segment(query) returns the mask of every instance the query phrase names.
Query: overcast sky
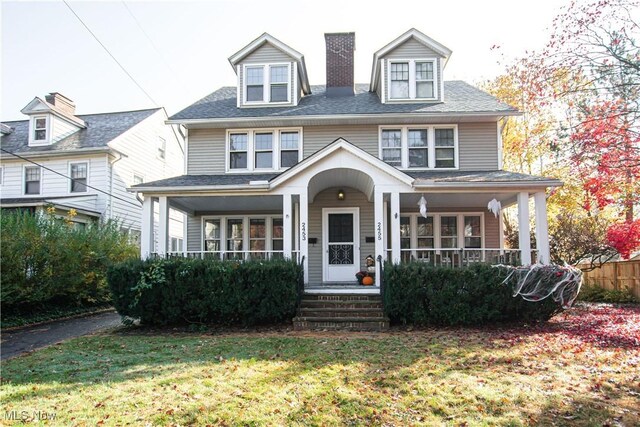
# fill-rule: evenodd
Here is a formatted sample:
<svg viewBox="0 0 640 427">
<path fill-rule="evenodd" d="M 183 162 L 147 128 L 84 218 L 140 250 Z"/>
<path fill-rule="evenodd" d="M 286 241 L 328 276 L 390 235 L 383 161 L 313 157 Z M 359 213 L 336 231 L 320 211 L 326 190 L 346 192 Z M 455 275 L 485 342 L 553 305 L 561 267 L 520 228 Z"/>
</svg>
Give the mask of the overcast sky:
<svg viewBox="0 0 640 427">
<path fill-rule="evenodd" d="M 222 86 L 236 84 L 235 75 L 227 58 L 265 31 L 304 54 L 311 84 L 323 84 L 325 77 L 324 32 L 351 31 L 356 32 L 356 82 L 369 83 L 372 53 L 413 26 L 451 49 L 453 53 L 445 71 L 445 80 L 461 79 L 476 84 L 501 73 L 500 56 L 491 46 L 500 45 L 500 52 L 508 57 L 523 56 L 527 50 L 541 49 L 547 39 L 552 20 L 566 0 L 539 0 L 535 2 L 510 0 L 458 1 L 347 1 L 288 1 L 271 0 L 267 1 L 147 2 L 96 2 L 74 1 L 69 4 L 114 56 L 156 102 L 172 114 Z M 33 97 L 57 91 L 76 101 L 78 114 L 130 110 L 153 107 L 154 103 L 136 86 L 102 48 L 62 1 L 40 2 L 7 2 L 3 0 L 1 24 L 2 46 L 1 104 L 0 119 L 7 120 L 24 119 L 20 111 Z"/>
</svg>

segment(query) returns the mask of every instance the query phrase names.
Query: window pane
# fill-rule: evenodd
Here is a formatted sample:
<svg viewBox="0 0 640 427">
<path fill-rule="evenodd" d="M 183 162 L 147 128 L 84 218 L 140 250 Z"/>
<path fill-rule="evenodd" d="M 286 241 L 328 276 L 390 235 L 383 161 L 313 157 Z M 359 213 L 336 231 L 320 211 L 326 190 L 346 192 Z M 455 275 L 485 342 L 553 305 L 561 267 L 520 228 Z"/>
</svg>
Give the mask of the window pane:
<svg viewBox="0 0 640 427">
<path fill-rule="evenodd" d="M 264 96 L 263 87 L 262 85 L 258 86 L 247 86 L 247 101 L 262 101 Z"/>
<path fill-rule="evenodd" d="M 79 164 L 72 164 L 71 167 L 71 178 L 86 178 L 87 176 L 87 165 L 86 163 L 83 163 Z"/>
<path fill-rule="evenodd" d="M 434 239 L 432 238 L 419 238 L 417 244 L 419 248 L 434 248 Z"/>
<path fill-rule="evenodd" d="M 457 216 L 441 216 L 441 236 L 457 236 Z"/>
<path fill-rule="evenodd" d="M 282 132 L 280 135 L 280 148 L 283 150 L 289 150 L 298 149 L 298 142 L 299 136 L 298 132 Z"/>
<path fill-rule="evenodd" d="M 382 130 L 382 148 L 397 148 L 401 147 L 401 130 Z"/>
<path fill-rule="evenodd" d="M 31 181 L 26 183 L 25 189 L 26 194 L 39 194 L 40 192 L 40 182 L 38 181 Z"/>
<path fill-rule="evenodd" d="M 427 147 L 427 134 L 428 134 L 426 129 L 420 129 L 416 130 L 408 130 L 408 143 L 409 147 Z"/>
<path fill-rule="evenodd" d="M 391 81 L 391 92 L 390 97 L 393 99 L 402 99 L 409 98 L 409 81 Z"/>
<path fill-rule="evenodd" d="M 436 156 L 436 161 L 435 168 L 451 168 L 455 167 L 454 152 L 454 148 L 436 148 L 435 152 Z"/>
<path fill-rule="evenodd" d="M 283 249 L 283 240 L 281 239 L 274 239 L 272 242 L 272 250 L 277 251 L 282 251 Z"/>
<path fill-rule="evenodd" d="M 87 191 L 86 182 L 86 178 L 75 178 L 71 183 L 71 192 L 85 192 Z"/>
<path fill-rule="evenodd" d="M 205 241 L 205 250 L 208 251 L 212 251 L 219 252 L 220 250 L 220 241 L 218 240 L 213 240 L 211 241 Z"/>
<path fill-rule="evenodd" d="M 430 216 L 426 218 L 420 216 L 418 217 L 417 232 L 417 236 L 433 236 L 433 217 Z"/>
<path fill-rule="evenodd" d="M 248 67 L 246 70 L 247 75 L 246 76 L 246 81 L 247 85 L 263 85 L 264 81 L 263 76 L 264 67 Z"/>
<path fill-rule="evenodd" d="M 288 86 L 280 84 L 272 84 L 271 89 L 270 102 L 286 102 L 288 99 L 287 93 L 288 91 Z"/>
<path fill-rule="evenodd" d="M 243 239 L 243 220 L 239 218 L 237 219 L 229 219 L 227 222 L 227 239 Z"/>
<path fill-rule="evenodd" d="M 400 80 L 407 81 L 409 80 L 409 63 L 391 63 L 391 80 L 396 81 Z"/>
<path fill-rule="evenodd" d="M 465 237 L 465 248 L 481 248 L 481 237 Z"/>
<path fill-rule="evenodd" d="M 266 219 L 250 219 L 250 238 L 266 238 Z"/>
<path fill-rule="evenodd" d="M 273 218 L 272 223 L 272 238 L 276 239 L 280 239 L 283 238 L 283 219 L 281 218 Z"/>
<path fill-rule="evenodd" d="M 230 168 L 233 169 L 246 169 L 247 167 L 247 153 L 245 152 L 243 153 L 231 153 L 230 156 Z"/>
<path fill-rule="evenodd" d="M 435 145 L 441 147 L 454 147 L 454 129 L 435 129 Z"/>
<path fill-rule="evenodd" d="M 40 168 L 38 167 L 29 167 L 25 168 L 25 176 L 27 181 L 39 181 L 40 177 Z"/>
<path fill-rule="evenodd" d="M 434 96 L 434 86 L 433 82 L 416 82 L 416 97 L 419 98 L 433 98 Z"/>
<path fill-rule="evenodd" d="M 298 151 L 285 151 L 281 152 L 281 167 L 290 167 L 298 163 Z"/>
<path fill-rule="evenodd" d="M 205 220 L 205 229 L 204 231 L 205 239 L 219 239 L 220 237 L 220 220 Z"/>
<path fill-rule="evenodd" d="M 330 243 L 343 242 L 353 242 L 353 214 L 328 214 L 328 222 L 329 234 L 328 238 Z"/>
<path fill-rule="evenodd" d="M 400 166 L 401 164 L 401 150 L 399 149 L 383 149 L 382 154 L 383 152 L 383 161 L 384 161 L 389 164 L 395 166 Z"/>
<path fill-rule="evenodd" d="M 264 251 L 265 249 L 265 240 L 251 240 L 250 243 L 250 250 L 257 251 Z"/>
<path fill-rule="evenodd" d="M 42 140 L 46 139 L 46 130 L 36 130 L 35 133 L 35 140 Z"/>
<path fill-rule="evenodd" d="M 46 118 L 38 118 L 36 119 L 35 120 L 35 128 L 38 129 L 45 129 L 46 127 Z"/>
<path fill-rule="evenodd" d="M 270 69 L 270 77 L 271 83 L 287 83 L 288 77 L 288 66 L 272 66 Z"/>
<path fill-rule="evenodd" d="M 411 236 L 410 223 L 410 217 L 405 217 L 401 216 L 400 221 L 400 232 L 401 238 L 408 238 Z"/>
<path fill-rule="evenodd" d="M 247 149 L 247 138 L 248 140 L 247 134 L 231 134 L 230 137 L 230 150 L 233 151 L 246 151 Z"/>
<path fill-rule="evenodd" d="M 480 216 L 465 216 L 464 219 L 465 224 L 464 229 L 464 235 L 468 237 L 475 236 L 481 236 L 481 231 Z"/>
<path fill-rule="evenodd" d="M 446 237 L 448 238 L 443 237 L 442 239 L 441 237 L 441 247 L 444 248 L 457 248 L 457 238 L 455 237 Z"/>
<path fill-rule="evenodd" d="M 255 136 L 255 149 L 258 150 L 271 150 L 272 148 L 272 143 L 273 135 L 270 133 L 257 133 Z"/>
<path fill-rule="evenodd" d="M 429 80 L 433 79 L 433 62 L 416 62 L 416 80 Z"/>
<path fill-rule="evenodd" d="M 272 152 L 268 151 L 270 152 L 256 152 L 255 155 L 255 167 L 256 169 L 265 168 L 272 168 L 272 163 L 273 157 Z"/>
<path fill-rule="evenodd" d="M 424 149 L 409 149 L 409 167 L 428 167 L 428 152 L 426 148 Z"/>
</svg>

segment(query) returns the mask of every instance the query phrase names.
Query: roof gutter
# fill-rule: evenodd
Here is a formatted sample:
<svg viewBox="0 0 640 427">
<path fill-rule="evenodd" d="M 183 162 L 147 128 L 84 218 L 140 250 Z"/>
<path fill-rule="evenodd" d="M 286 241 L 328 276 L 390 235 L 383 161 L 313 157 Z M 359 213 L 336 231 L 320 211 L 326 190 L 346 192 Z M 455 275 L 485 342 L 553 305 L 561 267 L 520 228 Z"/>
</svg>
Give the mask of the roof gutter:
<svg viewBox="0 0 640 427">
<path fill-rule="evenodd" d="M 126 157 L 123 153 L 109 147 L 102 147 L 100 148 L 92 148 L 68 150 L 28 152 L 15 152 L 16 155 L 27 158 L 34 158 L 57 157 L 76 155 L 84 155 L 108 153 L 116 153 L 121 156 Z M 13 155 L 2 152 L 0 155 L 0 159 L 4 161 L 14 159 L 21 160 Z"/>
<path fill-rule="evenodd" d="M 188 191 L 195 192 L 228 191 L 230 192 L 235 191 L 268 191 L 270 188 L 270 183 L 265 184 L 249 185 L 235 185 L 231 186 L 219 185 L 182 186 L 152 187 L 137 186 L 127 188 L 127 191 L 132 192 L 148 193 L 183 192 Z"/>
<path fill-rule="evenodd" d="M 423 118 L 435 118 L 456 116 L 479 117 L 521 116 L 523 114 L 518 111 L 508 111 L 488 112 L 455 112 L 421 113 L 396 113 L 360 114 L 338 115 L 316 115 L 282 116 L 248 117 L 213 118 L 197 119 L 169 119 L 164 122 L 167 124 L 181 124 L 186 126 L 192 124 L 243 123 L 250 121 L 264 122 L 277 120 L 286 121 L 319 120 L 346 120 L 369 119 L 381 119 L 379 118 L 392 119 Z"/>
<path fill-rule="evenodd" d="M 448 189 L 459 188 L 467 189 L 470 188 L 481 188 L 485 187 L 490 188 L 502 187 L 513 188 L 529 188 L 552 187 L 558 187 L 563 186 L 563 181 L 552 179 L 551 180 L 537 181 L 484 181 L 480 182 L 476 181 L 468 182 L 451 182 L 427 181 L 414 181 L 413 186 L 415 188 L 429 188 L 433 189 L 444 188 Z"/>
</svg>

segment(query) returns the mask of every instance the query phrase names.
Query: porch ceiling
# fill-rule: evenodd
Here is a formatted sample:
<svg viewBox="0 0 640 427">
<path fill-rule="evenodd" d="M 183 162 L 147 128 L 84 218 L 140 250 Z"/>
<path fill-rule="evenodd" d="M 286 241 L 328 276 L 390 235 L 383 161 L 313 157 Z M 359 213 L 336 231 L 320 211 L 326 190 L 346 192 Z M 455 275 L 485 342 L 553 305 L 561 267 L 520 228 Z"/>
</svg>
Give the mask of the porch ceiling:
<svg viewBox="0 0 640 427">
<path fill-rule="evenodd" d="M 475 208 L 480 207 L 486 210 L 488 202 L 494 198 L 501 202 L 503 208 L 515 203 L 517 193 L 513 192 L 461 193 L 431 193 L 425 192 L 423 193 L 404 193 L 400 195 L 400 200 L 401 210 L 415 211 L 418 212 L 418 202 L 423 194 L 427 202 L 427 209 L 434 208 L 466 208 L 464 207 Z"/>
<path fill-rule="evenodd" d="M 278 195 L 266 196 L 204 196 L 170 197 L 170 204 L 179 209 L 192 214 L 211 213 L 236 213 L 267 212 L 281 212 L 283 207 L 282 196 Z"/>
<path fill-rule="evenodd" d="M 348 187 L 356 189 L 360 191 L 366 195 L 369 201 L 373 200 L 374 183 L 372 178 L 367 174 L 359 170 L 343 168 L 337 168 L 324 171 L 319 173 L 312 178 L 309 183 L 309 187 L 308 191 L 309 201 L 312 202 L 317 194 L 326 189 L 334 187 Z"/>
</svg>

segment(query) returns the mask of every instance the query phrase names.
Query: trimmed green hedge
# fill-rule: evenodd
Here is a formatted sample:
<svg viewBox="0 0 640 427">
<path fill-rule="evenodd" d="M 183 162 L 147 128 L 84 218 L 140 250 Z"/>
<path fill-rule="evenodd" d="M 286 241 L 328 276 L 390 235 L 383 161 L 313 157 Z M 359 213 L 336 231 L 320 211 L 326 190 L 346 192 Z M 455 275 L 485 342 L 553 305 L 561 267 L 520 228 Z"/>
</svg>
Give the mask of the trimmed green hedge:
<svg viewBox="0 0 640 427">
<path fill-rule="evenodd" d="M 293 261 L 281 260 L 238 262 L 179 258 L 170 259 L 138 260 L 130 261 L 111 267 L 107 275 L 115 307 L 121 315 L 138 319 L 144 324 L 159 325 L 198 323 L 229 325 L 233 324 L 250 325 L 275 323 L 291 319 L 295 314 L 297 302 L 297 288 L 303 268 Z"/>
<path fill-rule="evenodd" d="M 465 268 L 455 269 L 443 267 L 432 267 L 419 262 L 398 265 L 386 264 L 384 271 L 384 297 L 385 311 L 393 323 L 424 325 L 475 325 L 511 321 L 545 321 L 561 311 L 561 307 L 550 298 L 537 302 L 528 302 L 519 297 L 512 297 L 512 287 L 502 283 L 506 276 L 504 271 L 486 264 L 480 264 Z"/>
</svg>

